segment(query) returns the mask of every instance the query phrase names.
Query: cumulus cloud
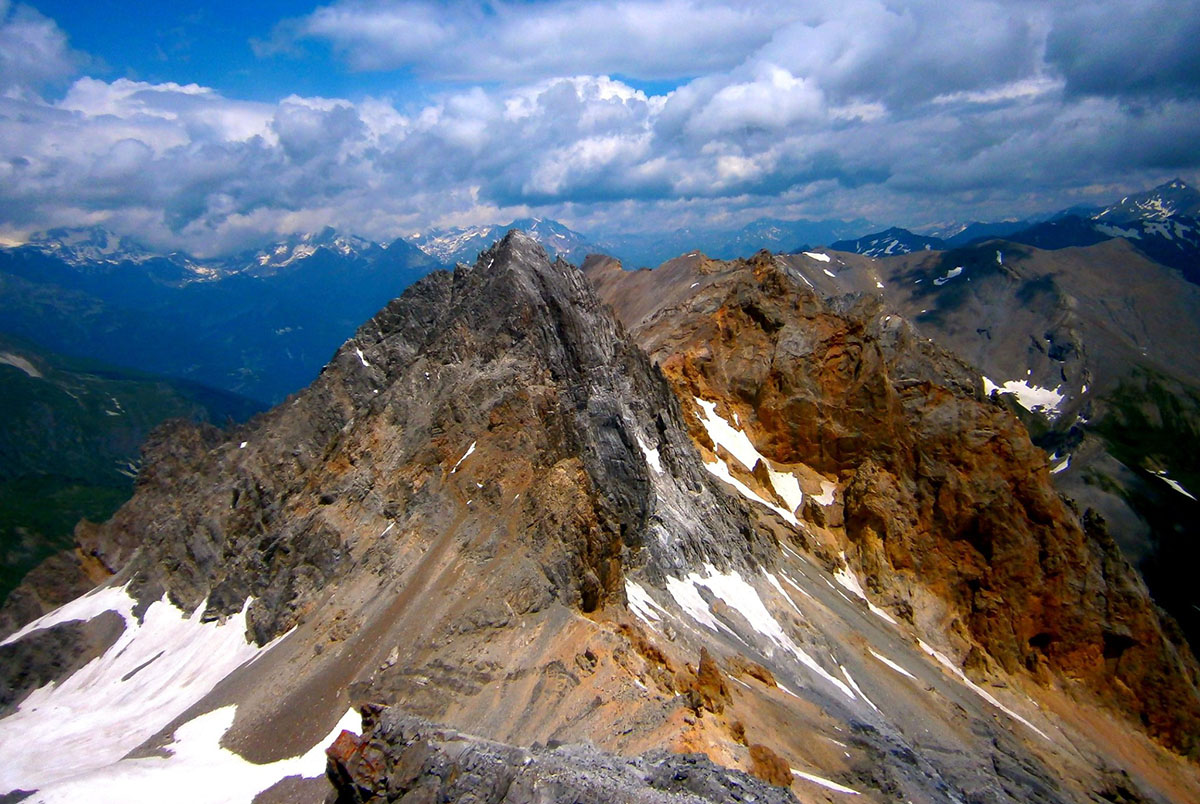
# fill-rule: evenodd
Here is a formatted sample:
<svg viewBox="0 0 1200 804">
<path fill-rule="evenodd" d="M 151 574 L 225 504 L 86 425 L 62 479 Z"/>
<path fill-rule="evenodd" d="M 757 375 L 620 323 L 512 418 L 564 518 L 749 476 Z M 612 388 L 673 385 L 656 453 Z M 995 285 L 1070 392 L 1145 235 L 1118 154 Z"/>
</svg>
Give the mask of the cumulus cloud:
<svg viewBox="0 0 1200 804">
<path fill-rule="evenodd" d="M 656 78 L 676 78 L 734 66 L 749 52 L 769 41 L 774 29 L 786 19 L 786 12 L 774 3 L 756 2 L 729 3 L 710 0 L 556 0 L 546 3 L 436 3 L 406 0 L 387 2 L 343 0 L 281 25 L 260 51 L 292 50 L 297 42 L 313 39 L 330 42 L 353 68 L 363 70 L 409 68 L 421 75 L 443 79 L 474 81 L 516 81 L 582 73 L 620 73 Z"/>
<path fill-rule="evenodd" d="M 429 226 L 500 220 L 537 211 L 596 229 L 722 225 L 752 217 L 863 217 L 902 225 L 1024 212 L 1077 201 L 1100 185 L 1131 188 L 1199 169 L 1200 101 L 1195 92 L 1194 57 L 1166 22 L 1167 3 L 1101 1 L 1081 9 L 1059 2 L 964 0 L 950 13 L 932 1 L 814 0 L 798 10 L 786 4 L 719 4 L 705 0 L 606 4 L 577 0 L 511 5 L 368 3 L 357 1 L 329 5 L 276 30 L 277 45 L 324 38 L 358 69 L 399 67 L 446 82 L 422 104 L 384 98 L 340 99 L 291 95 L 273 102 L 248 102 L 196 84 L 78 77 L 55 103 L 27 93 L 0 98 L 0 221 L 10 229 L 101 222 L 154 243 L 212 253 L 251 245 L 264 237 L 327 224 L 384 239 Z M 686 75 L 673 90 L 655 95 L 633 86 L 634 79 Z M 1121 44 L 1149 52 L 1160 71 L 1138 71 Z M 0 5 L 5 21 L 18 13 Z"/>
<path fill-rule="evenodd" d="M 7 0 L 0 0 L 0 94 L 18 96 L 31 94 L 71 77 L 85 58 L 70 49 L 66 36 L 54 21 L 25 5 L 13 5 Z"/>
</svg>

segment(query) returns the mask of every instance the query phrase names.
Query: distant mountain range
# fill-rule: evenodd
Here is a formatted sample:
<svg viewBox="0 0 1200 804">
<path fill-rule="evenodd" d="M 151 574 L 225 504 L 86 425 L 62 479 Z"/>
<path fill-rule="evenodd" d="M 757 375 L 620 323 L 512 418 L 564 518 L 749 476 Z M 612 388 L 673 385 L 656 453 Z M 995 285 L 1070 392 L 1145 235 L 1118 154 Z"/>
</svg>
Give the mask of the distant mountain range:
<svg viewBox="0 0 1200 804">
<path fill-rule="evenodd" d="M 506 225 L 492 224 L 471 227 L 434 230 L 410 236 L 407 241 L 440 262 L 449 265 L 474 262 L 479 253 L 512 229 L 522 230 L 534 237 L 552 257 L 559 256 L 577 264 L 589 253 L 605 251 L 605 247 L 592 242 L 590 238 L 556 221 L 540 218 L 517 219 Z"/>
<path fill-rule="evenodd" d="M 1085 246 L 1124 236 L 1151 259 L 1179 270 L 1192 282 L 1200 282 L 1200 194 L 1179 179 L 1098 210 L 1074 208 L 1036 222 L 972 223 L 936 237 L 893 228 L 850 239 L 870 224 L 865 221 L 793 221 L 761 219 L 735 229 L 702 231 L 684 229 L 654 234 L 582 233 L 547 218 L 518 219 L 508 224 L 430 231 L 384 244 L 331 229 L 293 235 L 268 246 L 217 259 L 202 259 L 181 252 L 161 253 L 99 228 L 50 230 L 17 247 L 0 250 L 0 332 L 8 332 L 57 351 L 188 379 L 267 402 L 278 401 L 310 380 L 358 322 L 383 306 L 416 279 L 441 266 L 474 261 L 481 249 L 512 228 L 525 230 L 551 254 L 578 264 L 591 252 L 619 257 L 627 268 L 657 265 L 681 253 L 697 251 L 722 260 L 748 256 L 762 249 L 793 254 L 826 242 L 835 250 L 880 257 L 951 248 L 996 237 L 1044 249 Z"/>
<path fill-rule="evenodd" d="M 1128 239 L 1140 251 L 1155 261 L 1180 270 L 1189 281 L 1200 282 L 1200 193 L 1178 178 L 1145 192 L 1125 197 L 1111 206 L 1100 208 L 1074 207 L 1041 220 L 987 224 L 973 223 L 945 238 L 922 235 L 898 227 L 849 240 L 831 243 L 831 249 L 873 257 L 891 256 L 926 250 L 942 250 L 998 238 L 1047 250 L 1087 246 L 1121 237 Z"/>
<path fill-rule="evenodd" d="M 270 247 L 219 260 L 201 260 L 181 253 L 155 254 L 127 239 L 93 230 L 53 230 L 19 247 L 0 250 L 0 330 L 27 339 L 53 351 L 198 382 L 265 402 L 276 402 L 311 380 L 355 326 L 401 293 L 409 284 L 442 264 L 403 240 L 384 245 L 332 231 L 292 236 Z"/>
<path fill-rule="evenodd" d="M 560 256 L 579 265 L 588 254 L 597 253 L 617 257 L 628 267 L 654 267 L 686 251 L 698 250 L 716 258 L 729 259 L 748 256 L 760 250 L 791 251 L 812 244 L 826 243 L 870 227 L 869 222 L 830 220 L 823 221 L 760 219 L 735 229 L 704 229 L 682 228 L 664 232 L 639 233 L 605 232 L 592 235 L 580 233 L 556 221 L 541 218 L 518 219 L 506 225 L 487 225 L 431 231 L 411 236 L 408 241 L 436 259 L 447 264 L 472 263 L 481 251 L 512 228 L 525 231 L 541 244 L 551 256 Z"/>
</svg>

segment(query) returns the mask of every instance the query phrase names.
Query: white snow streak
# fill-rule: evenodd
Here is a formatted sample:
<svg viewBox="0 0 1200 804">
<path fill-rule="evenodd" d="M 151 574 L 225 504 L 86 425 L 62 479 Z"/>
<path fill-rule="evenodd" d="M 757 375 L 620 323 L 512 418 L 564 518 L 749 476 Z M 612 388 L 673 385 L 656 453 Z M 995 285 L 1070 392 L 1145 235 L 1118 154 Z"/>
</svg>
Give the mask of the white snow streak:
<svg viewBox="0 0 1200 804">
<path fill-rule="evenodd" d="M 1049 736 L 1030 722 L 1001 703 L 992 695 L 968 679 L 959 667 L 943 654 L 934 649 L 922 640 L 918 640 L 920 647 L 954 675 L 967 687 L 993 706 L 1019 721 L 1044 738 L 1050 740 Z"/>
<path fill-rule="evenodd" d="M 665 610 L 657 604 L 644 588 L 632 580 L 626 579 L 625 584 L 627 600 L 631 611 L 650 626 L 653 621 L 660 621 L 659 612 L 666 614 Z"/>
<path fill-rule="evenodd" d="M 791 768 L 791 773 L 801 778 L 832 790 L 851 795 L 859 795 L 858 791 L 852 789 L 818 776 L 793 768 Z"/>
<path fill-rule="evenodd" d="M 468 457 L 475 451 L 477 442 L 473 441 L 467 450 L 456 463 L 450 473 L 455 473 L 464 460 Z"/>
<path fill-rule="evenodd" d="M 1180 484 L 1167 476 L 1166 470 L 1155 472 L 1155 475 L 1164 481 L 1173 489 L 1181 494 L 1188 497 L 1193 500 L 1197 500 L 1197 498 L 1189 492 Z"/>
<path fill-rule="evenodd" d="M 369 367 L 370 365 L 366 359 L 360 347 L 355 347 L 355 351 L 361 362 L 364 367 Z"/>
<path fill-rule="evenodd" d="M 917 682 L 917 679 L 914 675 L 898 664 L 884 655 L 878 653 L 872 649 L 868 648 L 869 652 L 877 659 L 884 664 L 895 671 Z"/>
<path fill-rule="evenodd" d="M 669 577 L 667 581 L 668 590 L 680 605 L 697 621 L 715 631 L 720 628 L 730 631 L 715 618 L 696 588 L 703 585 L 714 595 L 742 615 L 754 630 L 791 653 L 803 665 L 835 687 L 852 702 L 857 697 L 850 687 L 827 671 L 803 649 L 796 645 L 766 608 L 757 592 L 736 572 L 721 574 L 711 565 L 705 564 L 706 578 L 694 572 L 681 579 Z"/>
<path fill-rule="evenodd" d="M 832 260 L 828 255 L 814 252 L 803 252 L 804 256 L 822 262 L 828 263 Z"/>
<path fill-rule="evenodd" d="M 894 625 L 898 624 L 894 618 L 885 610 L 875 605 L 870 601 L 856 576 L 850 571 L 843 551 L 841 558 L 846 567 L 840 567 L 834 574 L 834 578 L 840 585 L 866 602 L 870 611 L 886 621 Z"/>
<path fill-rule="evenodd" d="M 745 433 L 731 425 L 716 412 L 716 403 L 703 400 L 697 397 L 695 401 L 703 411 L 701 421 L 715 446 L 722 447 L 749 471 L 761 460 L 767 469 L 774 489 L 789 506 L 794 498 L 802 502 L 798 481 L 788 473 L 777 472 L 772 469 L 769 461 L 758 451 Z M 705 467 L 710 473 L 728 483 L 749 500 L 768 507 L 794 526 L 799 526 L 794 510 L 790 511 L 760 496 L 733 475 L 725 461 L 718 457 L 714 461 L 705 463 Z"/>
</svg>

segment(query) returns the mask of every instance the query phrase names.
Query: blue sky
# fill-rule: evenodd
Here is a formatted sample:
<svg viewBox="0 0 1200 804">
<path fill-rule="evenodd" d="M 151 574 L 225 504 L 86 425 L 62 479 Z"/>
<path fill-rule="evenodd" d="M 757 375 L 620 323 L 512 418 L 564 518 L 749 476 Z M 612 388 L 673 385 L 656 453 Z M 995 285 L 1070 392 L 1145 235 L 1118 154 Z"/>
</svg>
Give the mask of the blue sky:
<svg viewBox="0 0 1200 804">
<path fill-rule="evenodd" d="M 1200 0 L 1100 0 L 1084 5 L 1052 0 L 813 0 L 795 4 L 749 0 L 545 0 L 533 3 L 425 2 L 421 0 L 341 0 L 309 5 L 276 2 L 70 3 L 65 0 L 0 1 L 0 238 L 13 242 L 49 226 L 99 224 L 157 245 L 215 254 L 327 224 L 381 240 L 427 228 L 546 215 L 589 232 L 737 225 L 758 217 L 866 219 L 911 227 L 1024 214 L 1107 198 L 1175 177 L 1195 181 L 1200 166 Z"/>
</svg>

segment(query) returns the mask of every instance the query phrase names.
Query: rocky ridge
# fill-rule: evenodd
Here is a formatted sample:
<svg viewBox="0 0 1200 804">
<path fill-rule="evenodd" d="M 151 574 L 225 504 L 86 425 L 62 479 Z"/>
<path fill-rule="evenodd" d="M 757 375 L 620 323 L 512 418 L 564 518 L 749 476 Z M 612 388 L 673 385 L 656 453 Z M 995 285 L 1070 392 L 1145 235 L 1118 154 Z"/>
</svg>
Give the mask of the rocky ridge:
<svg viewBox="0 0 1200 804">
<path fill-rule="evenodd" d="M 535 746 L 523 749 L 477 738 L 390 710 L 375 712 L 361 737 L 345 731 L 329 750 L 329 775 L 336 792 L 327 799 L 332 804 L 381 804 L 391 802 L 478 800 L 492 804 L 568 804 L 598 804 L 617 800 L 634 804 L 690 804 L 749 801 L 771 804 L 794 804 L 796 798 L 788 791 L 746 774 L 719 767 L 702 754 L 676 754 L 659 749 L 635 758 L 619 758 L 588 745 Z"/>
<path fill-rule="evenodd" d="M 1046 461 L 1014 416 L 984 402 L 979 380 L 968 366 L 919 336 L 907 322 L 868 299 L 846 300 L 847 308 L 829 307 L 786 266 L 765 252 L 746 264 L 715 264 L 692 260 L 654 272 L 630 274 L 597 260 L 589 274 L 684 398 L 713 400 L 744 428 L 772 472 L 798 464 L 836 481 L 839 516 L 816 516 L 830 539 L 884 604 L 928 633 L 947 632 L 960 641 L 969 664 L 984 672 L 993 661 L 1010 673 L 1024 669 L 1046 678 L 1053 672 L 1081 681 L 1176 749 L 1192 753 L 1200 717 L 1196 662 L 1178 633 L 1161 625 L 1157 611 L 1096 517 L 1081 518 L 1060 499 L 1051 482 Z M 691 430 L 704 450 L 717 449 L 701 426 Z M 692 278 L 687 294 L 677 289 Z"/>
</svg>

